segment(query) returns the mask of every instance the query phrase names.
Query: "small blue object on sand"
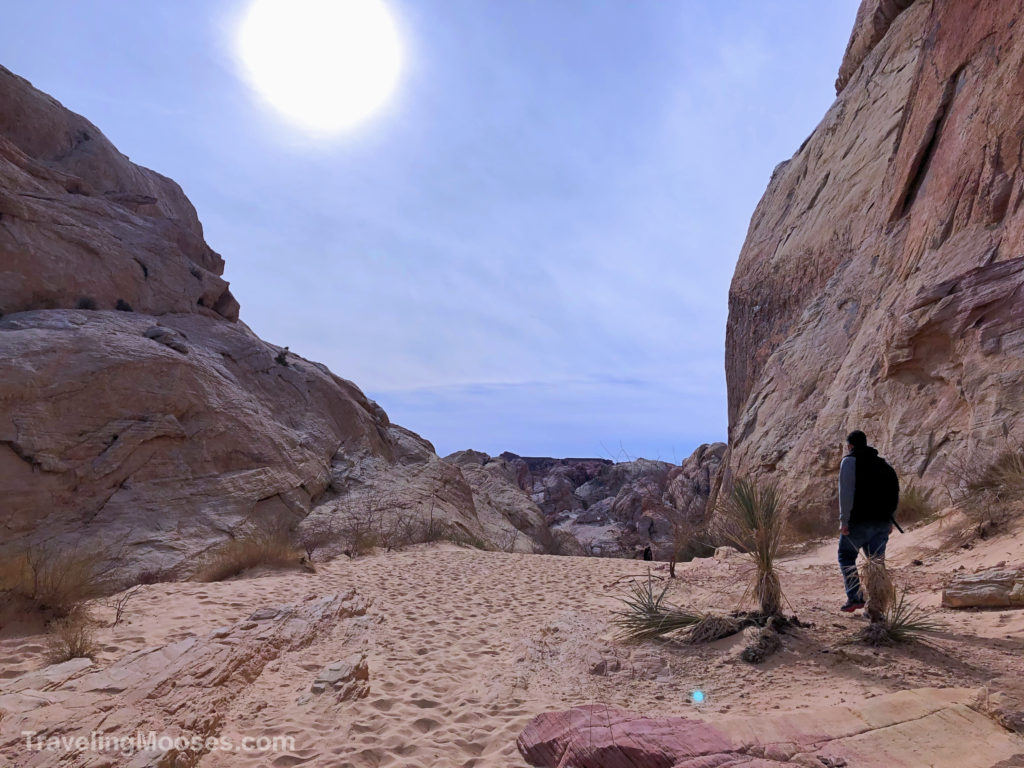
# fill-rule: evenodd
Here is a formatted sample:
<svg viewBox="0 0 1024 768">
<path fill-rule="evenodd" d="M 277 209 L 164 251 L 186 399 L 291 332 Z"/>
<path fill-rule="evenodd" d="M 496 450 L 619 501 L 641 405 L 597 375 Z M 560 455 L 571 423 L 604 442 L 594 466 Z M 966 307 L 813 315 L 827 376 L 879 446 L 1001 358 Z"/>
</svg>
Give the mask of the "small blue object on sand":
<svg viewBox="0 0 1024 768">
<path fill-rule="evenodd" d="M 691 695 L 692 701 L 696 704 L 700 704 L 704 703 L 705 699 L 705 693 L 701 690 L 698 689 L 693 691 Z"/>
</svg>

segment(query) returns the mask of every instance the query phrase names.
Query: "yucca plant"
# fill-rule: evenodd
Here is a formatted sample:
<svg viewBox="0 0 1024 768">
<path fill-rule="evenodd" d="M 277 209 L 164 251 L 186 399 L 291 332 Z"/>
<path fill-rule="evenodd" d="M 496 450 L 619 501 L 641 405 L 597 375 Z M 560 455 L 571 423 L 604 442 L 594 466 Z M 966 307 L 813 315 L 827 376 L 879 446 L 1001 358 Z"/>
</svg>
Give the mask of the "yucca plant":
<svg viewBox="0 0 1024 768">
<path fill-rule="evenodd" d="M 614 612 L 613 623 L 619 628 L 621 637 L 629 641 L 639 642 L 690 629 L 701 621 L 703 615 L 670 604 L 665 601 L 668 585 L 657 591 L 652 577 L 649 573 L 646 582 L 636 581 L 631 582 L 628 595 L 620 599 L 626 609 Z"/>
<path fill-rule="evenodd" d="M 907 598 L 908 591 L 904 589 L 895 597 L 880 620 L 874 621 L 858 633 L 858 637 L 866 643 L 874 646 L 921 641 L 924 636 L 940 632 L 944 626 L 918 604 L 910 602 Z"/>
<path fill-rule="evenodd" d="M 751 557 L 755 566 L 753 582 L 750 589 L 760 606 L 761 613 L 766 616 L 780 615 L 783 597 L 780 581 L 774 567 L 782 542 L 785 520 L 779 490 L 774 483 L 760 485 L 753 481 L 744 478 L 737 480 L 731 491 L 720 504 L 722 533 L 740 549 Z"/>
</svg>

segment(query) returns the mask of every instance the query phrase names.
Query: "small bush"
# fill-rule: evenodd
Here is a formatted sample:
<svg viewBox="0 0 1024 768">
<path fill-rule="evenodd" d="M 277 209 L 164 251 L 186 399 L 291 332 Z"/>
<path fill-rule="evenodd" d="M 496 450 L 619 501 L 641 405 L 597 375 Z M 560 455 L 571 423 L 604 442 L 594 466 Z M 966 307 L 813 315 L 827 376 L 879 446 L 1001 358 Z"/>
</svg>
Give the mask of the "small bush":
<svg viewBox="0 0 1024 768">
<path fill-rule="evenodd" d="M 60 663 L 82 657 L 93 658 L 97 651 L 92 618 L 85 609 L 77 608 L 66 616 L 55 620 L 50 625 L 50 633 L 47 639 L 47 660 L 52 664 Z"/>
<path fill-rule="evenodd" d="M 936 511 L 930 502 L 928 493 L 915 485 L 911 484 L 902 491 L 900 495 L 899 505 L 895 514 L 896 521 L 907 525 L 931 521 L 936 517 Z"/>
<path fill-rule="evenodd" d="M 133 310 L 132 306 L 127 302 L 120 298 L 116 300 L 115 309 L 119 311 L 132 312 Z"/>
<path fill-rule="evenodd" d="M 974 532 L 983 538 L 997 528 L 1003 525 L 1015 515 L 1017 506 L 1024 500 L 1024 448 L 1014 447 L 1003 451 L 989 464 L 980 466 L 975 462 L 964 460 L 950 463 L 955 489 L 950 496 L 974 525 Z"/>
<path fill-rule="evenodd" d="M 267 530 L 258 530 L 249 534 L 229 541 L 211 554 L 192 577 L 197 581 L 210 582 L 220 581 L 237 575 L 250 568 L 258 566 L 279 567 L 300 567 L 302 555 L 293 544 L 286 530 L 282 528 Z"/>
<path fill-rule="evenodd" d="M 75 307 L 80 310 L 97 310 L 97 303 L 92 297 L 80 297 Z"/>
<path fill-rule="evenodd" d="M 0 568 L 0 591 L 6 591 L 27 600 L 38 609 L 48 611 L 59 617 L 69 615 L 83 602 L 103 594 L 110 587 L 109 574 L 112 566 L 103 564 L 107 557 L 104 553 L 52 546 L 29 548 L 6 558 Z"/>
</svg>

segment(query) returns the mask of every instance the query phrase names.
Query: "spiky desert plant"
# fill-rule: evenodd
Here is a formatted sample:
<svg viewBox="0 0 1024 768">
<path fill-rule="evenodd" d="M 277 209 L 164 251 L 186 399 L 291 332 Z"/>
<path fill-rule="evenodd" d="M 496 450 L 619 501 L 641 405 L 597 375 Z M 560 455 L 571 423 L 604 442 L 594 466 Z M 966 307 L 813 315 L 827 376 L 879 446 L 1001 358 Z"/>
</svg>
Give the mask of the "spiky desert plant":
<svg viewBox="0 0 1024 768">
<path fill-rule="evenodd" d="M 722 533 L 753 560 L 754 574 L 750 590 L 759 604 L 761 612 L 766 616 L 780 615 L 783 597 L 780 581 L 774 567 L 782 542 L 785 525 L 785 518 L 778 487 L 773 483 L 760 484 L 745 478 L 737 479 L 731 491 L 721 502 Z"/>
<path fill-rule="evenodd" d="M 866 557 L 863 561 L 860 570 L 860 579 L 867 598 L 865 612 L 873 622 L 881 621 L 888 615 L 896 601 L 896 588 L 886 567 L 884 557 L 875 555 Z"/>
<path fill-rule="evenodd" d="M 619 600 L 625 605 L 625 609 L 614 612 L 613 623 L 619 628 L 622 639 L 629 641 L 638 642 L 689 629 L 701 621 L 703 615 L 670 604 L 665 601 L 665 596 L 669 588 L 667 584 L 658 592 L 655 587 L 653 579 L 649 573 L 646 581 L 635 580 L 629 584 L 629 594 Z"/>
<path fill-rule="evenodd" d="M 857 634 L 860 639 L 870 645 L 888 645 L 894 643 L 906 643 L 920 641 L 925 636 L 939 632 L 943 629 L 943 625 L 919 605 L 908 600 L 908 591 L 904 588 L 893 600 L 880 621 L 874 621 Z"/>
<path fill-rule="evenodd" d="M 887 612 L 884 620 L 888 634 L 895 642 L 907 642 L 919 640 L 922 636 L 942 631 L 942 624 L 918 604 L 910 602 L 907 598 L 908 590 L 904 589 L 893 602 Z"/>
</svg>

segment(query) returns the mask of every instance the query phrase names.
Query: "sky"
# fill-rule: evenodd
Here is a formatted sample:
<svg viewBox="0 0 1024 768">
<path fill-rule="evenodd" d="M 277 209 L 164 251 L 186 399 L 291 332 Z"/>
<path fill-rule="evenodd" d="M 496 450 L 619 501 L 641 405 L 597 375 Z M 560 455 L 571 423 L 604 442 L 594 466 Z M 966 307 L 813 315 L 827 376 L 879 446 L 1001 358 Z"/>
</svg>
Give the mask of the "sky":
<svg viewBox="0 0 1024 768">
<path fill-rule="evenodd" d="M 396 88 L 382 109 L 350 129 L 326 138 L 297 128 L 252 91 L 239 62 L 237 38 L 248 0 L 181 0 L 160 3 L 125 0 L 4 2 L 0 63 L 92 121 L 132 160 L 176 179 L 197 208 L 209 244 L 221 254 L 244 321 L 264 339 L 328 366 L 382 404 L 392 420 L 429 438 L 441 456 L 466 447 L 491 453 L 681 461 L 701 443 L 726 440 L 725 330 L 729 282 L 754 209 L 776 164 L 792 156 L 835 99 L 834 82 L 859 0 L 386 0 L 401 40 L 402 64 Z"/>
</svg>

